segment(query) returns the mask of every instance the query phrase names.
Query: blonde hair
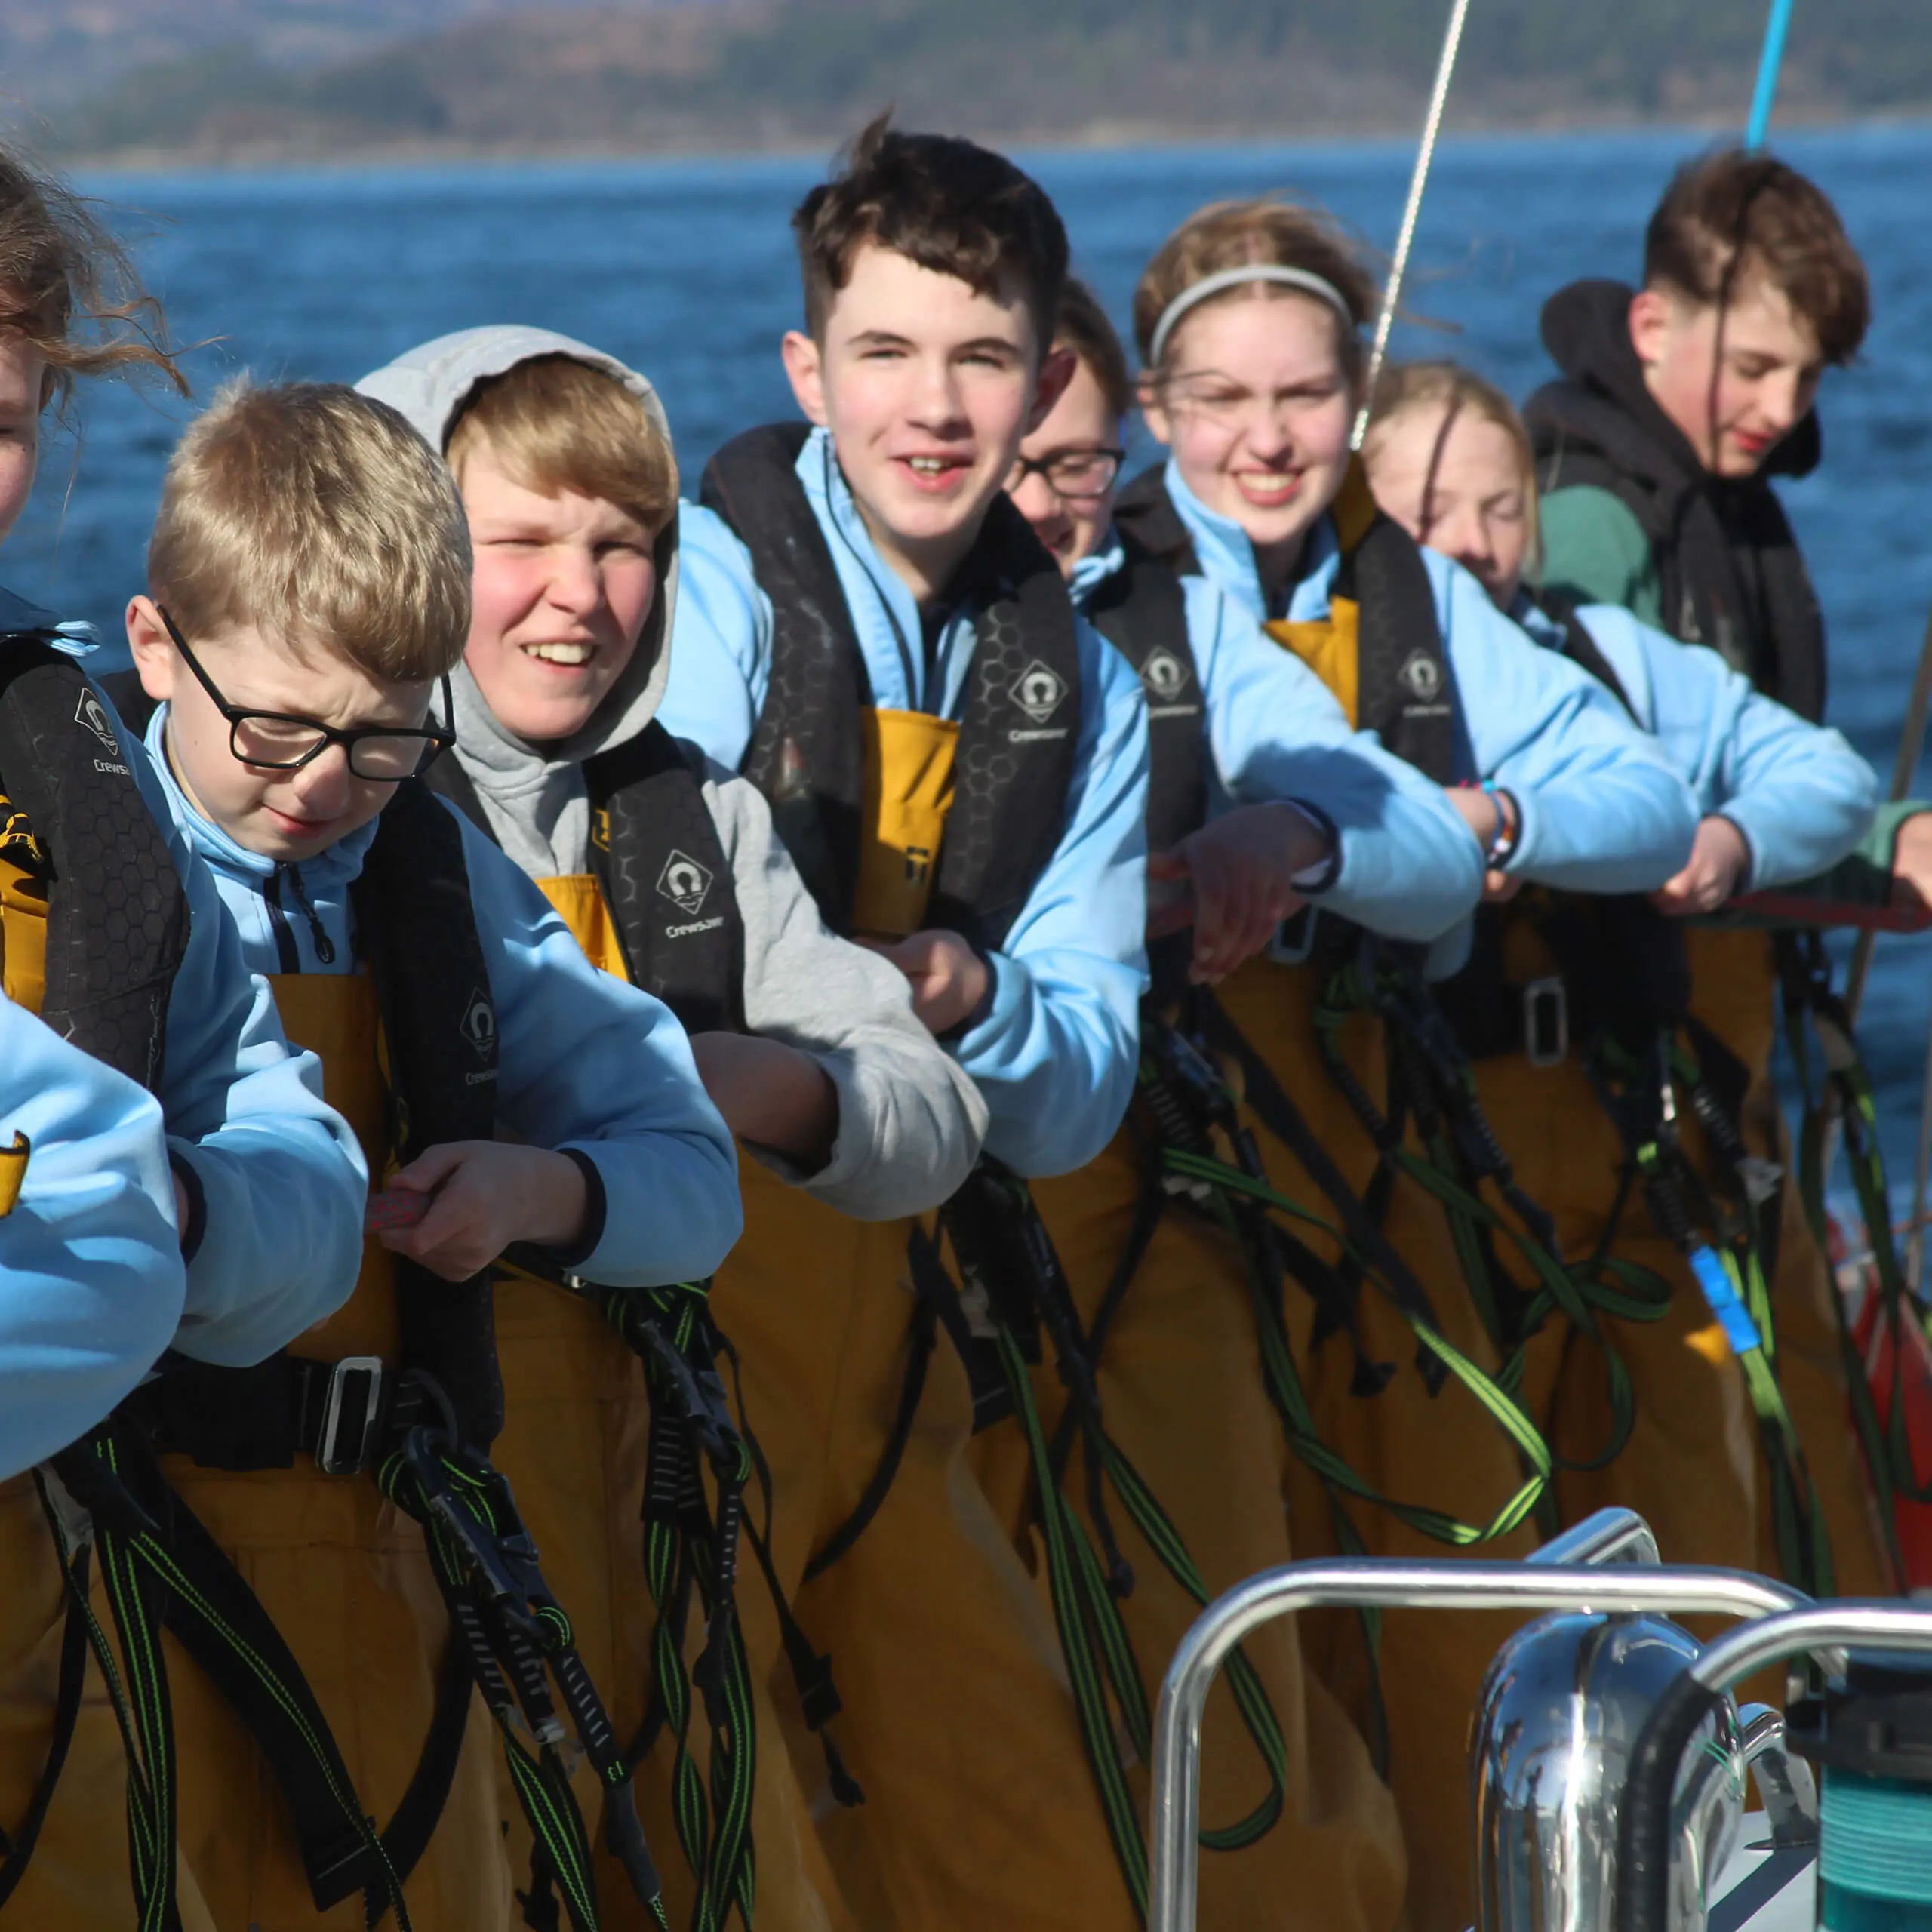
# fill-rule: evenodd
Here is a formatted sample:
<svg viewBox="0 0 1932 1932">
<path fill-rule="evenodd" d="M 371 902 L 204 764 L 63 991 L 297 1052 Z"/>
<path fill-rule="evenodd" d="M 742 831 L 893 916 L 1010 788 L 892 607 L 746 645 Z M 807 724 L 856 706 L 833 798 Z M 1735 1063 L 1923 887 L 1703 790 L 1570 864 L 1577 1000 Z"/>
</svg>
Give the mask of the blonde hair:
<svg viewBox="0 0 1932 1932">
<path fill-rule="evenodd" d="M 1356 332 L 1374 318 L 1379 300 L 1379 287 L 1358 245 L 1323 211 L 1266 196 L 1214 203 L 1196 211 L 1169 236 L 1147 265 L 1135 290 L 1132 324 L 1143 364 L 1149 363 L 1158 323 L 1171 303 L 1209 276 L 1226 269 L 1261 265 L 1296 269 L 1318 276 L 1333 287 L 1356 325 L 1354 331 L 1337 325 L 1340 351 L 1345 370 L 1352 380 L 1360 371 L 1362 349 Z M 1238 300 L 1288 300 L 1292 291 L 1257 281 L 1207 297 L 1201 309 Z M 1177 329 L 1164 353 L 1164 361 L 1181 332 Z M 1158 382 L 1162 371 L 1149 371 Z"/>
<path fill-rule="evenodd" d="M 634 394 L 613 374 L 565 354 L 533 357 L 476 386 L 445 438 L 446 460 L 460 485 L 465 463 L 485 445 L 508 476 L 539 494 L 552 496 L 565 491 L 613 503 L 657 537 L 675 514 L 679 485 L 675 459 L 669 439 Z"/>
<path fill-rule="evenodd" d="M 189 389 L 166 344 L 165 326 L 159 306 L 143 288 L 125 253 L 84 201 L 57 179 L 35 168 L 16 152 L 0 147 L 0 332 L 23 337 L 45 358 L 48 374 L 45 401 L 68 397 L 75 377 L 147 368 L 158 371 L 183 395 Z"/>
<path fill-rule="evenodd" d="M 448 673 L 461 658 L 469 627 L 471 551 L 463 507 L 448 469 L 395 410 L 340 385 L 303 383 L 256 387 L 245 376 L 227 385 L 183 436 L 168 466 L 147 562 L 150 593 L 189 639 L 251 626 L 299 651 L 311 641 L 334 649 L 374 677 L 403 683 L 423 682 Z"/>
<path fill-rule="evenodd" d="M 1541 546 L 1536 460 L 1527 429 L 1513 403 L 1499 387 L 1473 371 L 1450 359 L 1432 359 L 1385 365 L 1377 381 L 1371 407 L 1370 424 L 1361 453 L 1372 475 L 1379 451 L 1386 443 L 1389 429 L 1402 415 L 1420 409 L 1438 406 L 1446 412 L 1438 441 L 1443 440 L 1457 418 L 1466 414 L 1503 431 L 1515 454 L 1523 491 L 1527 546 L 1525 555 L 1533 571 L 1540 565 Z"/>
</svg>

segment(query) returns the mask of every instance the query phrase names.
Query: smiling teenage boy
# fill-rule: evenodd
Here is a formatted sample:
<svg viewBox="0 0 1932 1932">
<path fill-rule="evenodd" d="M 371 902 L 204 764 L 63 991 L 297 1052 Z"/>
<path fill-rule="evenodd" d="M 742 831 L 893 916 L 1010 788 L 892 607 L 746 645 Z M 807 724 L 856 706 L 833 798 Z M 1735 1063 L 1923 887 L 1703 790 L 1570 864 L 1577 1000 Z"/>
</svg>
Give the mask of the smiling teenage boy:
<svg viewBox="0 0 1932 1932">
<path fill-rule="evenodd" d="M 568 1339 L 574 1309 L 546 1286 L 489 1284 L 489 1265 L 515 1243 L 608 1287 L 674 1282 L 714 1268 L 740 1226 L 730 1137 L 700 1089 L 681 1029 L 658 1001 L 595 971 L 522 872 L 416 780 L 451 735 L 430 701 L 460 654 L 468 624 L 469 551 L 460 503 L 443 465 L 395 411 L 340 387 L 235 386 L 189 429 L 169 464 L 149 554 L 149 592 L 128 606 L 127 635 L 154 713 L 147 741 L 258 971 L 271 975 L 294 1036 L 312 1042 L 400 1220 L 368 1244 L 358 1288 L 340 1313 L 258 1370 L 180 1384 L 157 1419 L 168 1475 L 226 1558 L 244 1571 L 340 1746 L 343 1816 L 270 1797 L 267 1770 L 284 1768 L 268 1732 L 245 1724 L 199 1672 L 176 1672 L 183 1859 L 218 1922 L 263 1927 L 361 1924 L 404 1875 L 420 1923 L 501 1928 L 512 1912 L 488 1734 L 461 1672 L 472 1653 L 448 1619 L 509 1642 L 440 1532 L 430 1550 L 414 1517 L 463 1521 L 463 1496 L 490 1495 L 495 1524 L 471 1542 L 528 1594 L 483 1454 Z M 523 1786 L 556 1801 L 565 1776 L 553 1743 L 527 1755 Z M 425 1777 L 382 1857 L 361 1820 L 394 1817 L 423 1761 Z"/>
<path fill-rule="evenodd" d="M 706 475 L 707 512 L 684 515 L 684 575 L 665 721 L 754 780 L 829 925 L 873 940 L 909 977 L 918 1014 L 978 1083 L 989 1108 L 989 1152 L 1023 1176 L 1070 1171 L 1094 1155 L 1118 1124 L 1134 1078 L 1135 1008 L 1142 990 L 1146 725 L 1132 671 L 1074 614 L 1057 569 L 1001 491 L 1020 441 L 1065 386 L 1072 358 L 1048 352 L 1066 240 L 1048 198 L 1011 164 L 965 141 L 895 132 L 881 119 L 860 135 L 841 174 L 809 194 L 795 215 L 808 327 L 784 338 L 786 369 L 810 425 L 770 426 L 728 445 Z M 924 1233 L 913 1241 L 927 1299 L 906 1293 L 907 1247 L 870 1254 L 827 1413 L 834 1447 L 809 1555 L 836 1555 L 798 1594 L 798 1620 L 838 1669 L 841 1744 L 867 1800 L 823 1823 L 840 1880 L 860 1915 L 913 1928 L 956 1925 L 971 1915 L 1026 1927 L 1128 1922 L 1131 1909 L 1091 1786 L 1051 1625 L 1008 1536 L 964 1465 L 972 1406 L 961 1360 L 931 1346 L 932 1322 L 958 1300 L 933 1281 Z M 897 1432 L 910 1355 L 924 1394 Z M 789 1251 L 768 1247 L 770 1293 L 784 1293 Z M 881 1494 L 872 1478 L 894 1444 L 897 1474 Z"/>
<path fill-rule="evenodd" d="M 869 1226 L 935 1207 L 965 1179 L 986 1124 L 978 1091 L 917 1020 L 904 977 L 884 960 L 829 933 L 772 829 L 764 796 L 657 724 L 681 576 L 676 460 L 662 405 L 644 377 L 584 343 L 528 328 L 472 329 L 417 348 L 358 385 L 399 408 L 448 460 L 463 495 L 474 552 L 472 621 L 464 662 L 454 675 L 459 744 L 431 779 L 537 879 L 598 964 L 664 996 L 688 1026 L 706 1085 L 752 1159 L 742 1171 L 749 1235 L 712 1283 L 710 1305 L 737 1356 L 739 1410 L 769 1476 L 770 1538 L 780 1562 L 802 1561 L 824 1475 L 822 1419 L 796 1398 L 820 1359 L 843 1339 Z M 611 1333 L 541 1428 L 506 1443 L 503 1460 L 520 1490 L 577 1511 L 567 1530 L 535 1527 L 586 1583 L 567 1598 L 613 1602 L 620 1660 L 609 1692 L 622 1735 L 638 1731 L 651 1700 L 653 1611 L 634 1552 L 652 1415 L 621 1373 L 629 1349 Z M 713 1854 L 687 1828 L 687 1850 L 726 1910 L 737 1854 L 755 1853 L 761 1927 L 823 1924 L 833 1890 L 768 1695 L 782 1642 L 764 1580 L 745 1561 L 737 1601 L 752 1678 L 755 1740 L 726 1730 L 721 1741 L 755 1752 L 749 1839 L 721 1815 Z M 668 1821 L 672 1813 L 672 1750 L 660 1747 L 640 1770 L 640 1800 Z M 764 1229 L 790 1222 L 783 1291 L 775 1291 Z M 614 1382 L 626 1389 L 605 1432 L 586 1424 Z M 545 1479 L 523 1484 L 519 1463 L 525 1445 Z M 581 1510 L 609 1490 L 608 1518 Z M 688 1779 L 678 1813 L 693 1815 Z"/>
</svg>

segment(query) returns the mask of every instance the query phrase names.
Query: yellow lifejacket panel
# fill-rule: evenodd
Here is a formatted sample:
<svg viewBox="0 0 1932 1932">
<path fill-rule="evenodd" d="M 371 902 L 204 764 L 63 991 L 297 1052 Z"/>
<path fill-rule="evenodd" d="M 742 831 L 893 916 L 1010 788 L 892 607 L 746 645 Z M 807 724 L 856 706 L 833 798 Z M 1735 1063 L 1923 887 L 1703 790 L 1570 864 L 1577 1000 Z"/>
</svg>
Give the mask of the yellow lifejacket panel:
<svg viewBox="0 0 1932 1932">
<path fill-rule="evenodd" d="M 1295 621 L 1271 620 L 1262 626 L 1269 635 L 1294 652 L 1315 673 L 1341 705 L 1352 728 L 1358 726 L 1360 605 L 1356 600 L 1334 595 L 1326 618 Z M 1359 546 L 1378 512 L 1360 457 L 1352 457 L 1343 489 L 1330 512 L 1344 555 Z"/>
<path fill-rule="evenodd" d="M 860 714 L 863 759 L 863 813 L 853 920 L 854 931 L 875 937 L 901 938 L 922 928 L 954 793 L 959 724 L 954 721 L 910 710 L 867 709 Z"/>
<path fill-rule="evenodd" d="M 539 878 L 536 881 L 594 966 L 622 980 L 629 978 L 614 923 L 596 875 L 590 873 Z"/>
<path fill-rule="evenodd" d="M 44 1004 L 48 897 L 45 882 L 9 855 L 9 848 L 23 847 L 19 857 L 38 857 L 39 846 L 4 795 L 0 793 L 0 989 L 13 1003 L 38 1016 Z"/>
</svg>

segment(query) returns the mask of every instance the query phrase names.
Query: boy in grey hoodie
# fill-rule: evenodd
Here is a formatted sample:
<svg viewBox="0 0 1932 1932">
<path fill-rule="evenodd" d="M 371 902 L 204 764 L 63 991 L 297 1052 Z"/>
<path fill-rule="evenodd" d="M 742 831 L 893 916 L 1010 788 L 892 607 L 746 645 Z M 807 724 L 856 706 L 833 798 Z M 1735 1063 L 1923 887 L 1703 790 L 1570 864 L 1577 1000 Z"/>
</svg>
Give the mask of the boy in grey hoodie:
<svg viewBox="0 0 1932 1932">
<path fill-rule="evenodd" d="M 768 1500 L 749 1513 L 768 1578 L 739 1590 L 751 1701 L 749 1721 L 712 1683 L 713 1758 L 708 1780 L 683 1749 L 675 1617 L 657 1629 L 629 1555 L 654 1444 L 652 1404 L 620 1343 L 588 1320 L 576 1358 L 555 1364 L 555 1399 L 514 1416 L 499 1451 L 565 1602 L 611 1607 L 608 1629 L 577 1633 L 627 1736 L 645 1726 L 651 1684 L 678 1744 L 639 1776 L 640 1801 L 660 1845 L 670 1818 L 721 1919 L 749 1877 L 742 1814 L 749 1804 L 762 1926 L 815 1927 L 846 1922 L 768 1696 L 781 1649 L 789 1651 L 814 1724 L 824 1722 L 828 1688 L 788 1609 L 816 1537 L 840 1352 L 866 1252 L 892 1235 L 885 1224 L 935 1206 L 960 1186 L 977 1154 L 987 1115 L 977 1089 L 915 1017 L 905 978 L 886 961 L 829 934 L 773 827 L 763 795 L 656 724 L 678 580 L 677 478 L 668 425 L 649 383 L 617 361 L 565 337 L 507 326 L 466 331 L 424 344 L 358 385 L 398 408 L 448 460 L 465 498 L 475 556 L 473 629 L 455 685 L 457 746 L 437 781 L 544 889 L 594 962 L 658 994 L 685 1020 L 707 1088 L 746 1150 L 746 1202 L 752 1230 L 796 1247 L 786 1294 L 737 1291 L 728 1266 L 712 1297 L 724 1333 L 737 1344 L 737 1409 L 768 1472 Z M 792 1223 L 800 1195 L 837 1212 Z M 651 1595 L 669 1600 L 675 1583 L 654 1574 Z M 702 1823 L 708 1781 L 715 1829 Z"/>
</svg>

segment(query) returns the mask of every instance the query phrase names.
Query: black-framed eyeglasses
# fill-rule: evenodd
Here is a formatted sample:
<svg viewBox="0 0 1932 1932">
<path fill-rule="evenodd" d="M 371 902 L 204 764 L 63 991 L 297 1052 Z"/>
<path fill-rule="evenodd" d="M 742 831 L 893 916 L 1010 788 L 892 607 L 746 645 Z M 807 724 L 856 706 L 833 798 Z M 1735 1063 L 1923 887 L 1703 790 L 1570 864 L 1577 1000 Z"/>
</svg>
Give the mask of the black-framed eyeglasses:
<svg viewBox="0 0 1932 1932">
<path fill-rule="evenodd" d="M 234 706 L 219 690 L 165 609 L 157 609 L 171 641 L 230 728 L 232 753 L 238 761 L 257 769 L 291 771 L 306 767 L 332 744 L 344 747 L 351 773 L 365 780 L 393 783 L 422 774 L 455 740 L 452 691 L 447 675 L 440 681 L 447 723 L 414 728 L 384 727 L 335 728 L 309 718 Z"/>
<path fill-rule="evenodd" d="M 1019 489 L 1029 475 L 1041 475 L 1055 494 L 1066 499 L 1097 498 L 1105 494 L 1117 478 L 1125 455 L 1124 449 L 1096 446 L 1056 450 L 1038 459 L 1017 457 L 1004 485 L 1008 494 Z"/>
</svg>

